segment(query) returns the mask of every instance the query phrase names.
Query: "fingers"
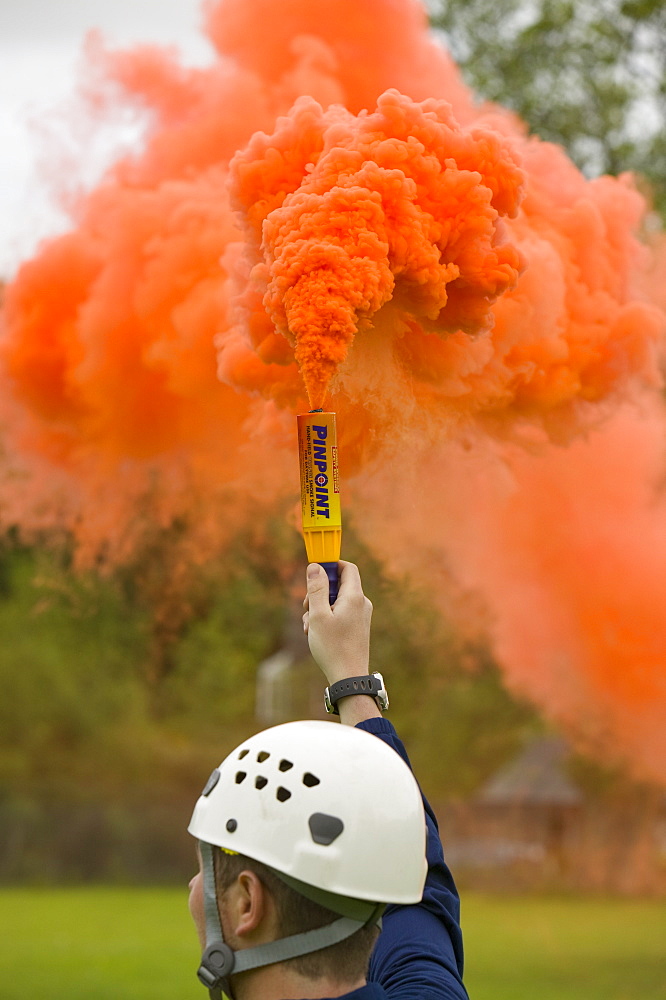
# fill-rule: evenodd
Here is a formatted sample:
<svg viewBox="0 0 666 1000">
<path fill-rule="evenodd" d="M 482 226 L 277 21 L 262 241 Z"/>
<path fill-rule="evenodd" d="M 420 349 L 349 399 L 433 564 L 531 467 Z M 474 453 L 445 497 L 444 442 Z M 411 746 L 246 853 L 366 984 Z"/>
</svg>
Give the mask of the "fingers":
<svg viewBox="0 0 666 1000">
<path fill-rule="evenodd" d="M 343 560 L 339 560 L 338 565 L 340 569 L 338 597 L 351 597 L 355 595 L 363 595 L 360 573 L 356 564 Z M 310 563 L 307 570 L 307 591 L 303 601 L 304 612 L 309 610 L 311 593 L 323 591 L 327 593 L 328 581 L 321 566 L 316 563 Z"/>
<path fill-rule="evenodd" d="M 363 608 L 366 613 L 372 614 L 373 607 L 371 602 L 364 593 L 358 568 L 354 563 L 343 561 L 338 564 L 341 568 L 338 598 L 333 608 L 334 612 L 337 605 L 350 611 L 354 608 L 357 615 Z"/>
<path fill-rule="evenodd" d="M 328 597 L 329 589 L 328 579 L 323 568 L 317 563 L 309 563 L 307 570 L 307 591 L 303 601 L 303 628 L 307 635 L 309 627 L 309 615 L 311 611 L 328 614 L 335 613 L 335 606 L 352 605 L 362 604 L 372 611 L 372 604 L 364 594 L 359 570 L 356 564 L 341 559 L 338 563 L 339 569 L 339 587 L 337 599 L 332 609 L 329 603 Z"/>
<path fill-rule="evenodd" d="M 358 567 L 353 563 L 342 560 L 337 564 L 340 568 L 338 598 L 342 597 L 347 598 L 363 594 L 362 584 Z"/>
<path fill-rule="evenodd" d="M 325 612 L 330 614 L 329 595 L 329 583 L 327 575 L 322 566 L 317 563 L 310 563 L 307 568 L 307 599 L 308 603 L 307 607 L 309 612 L 321 614 Z"/>
</svg>

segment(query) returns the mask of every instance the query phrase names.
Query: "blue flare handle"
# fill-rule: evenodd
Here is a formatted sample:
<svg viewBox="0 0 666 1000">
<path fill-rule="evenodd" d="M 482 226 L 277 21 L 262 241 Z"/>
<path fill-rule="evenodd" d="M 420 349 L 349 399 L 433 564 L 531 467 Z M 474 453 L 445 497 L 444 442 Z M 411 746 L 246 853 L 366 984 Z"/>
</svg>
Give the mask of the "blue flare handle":
<svg viewBox="0 0 666 1000">
<path fill-rule="evenodd" d="M 329 581 L 329 602 L 332 606 L 337 599 L 339 586 L 338 567 L 338 562 L 320 562 L 326 573 Z"/>
</svg>

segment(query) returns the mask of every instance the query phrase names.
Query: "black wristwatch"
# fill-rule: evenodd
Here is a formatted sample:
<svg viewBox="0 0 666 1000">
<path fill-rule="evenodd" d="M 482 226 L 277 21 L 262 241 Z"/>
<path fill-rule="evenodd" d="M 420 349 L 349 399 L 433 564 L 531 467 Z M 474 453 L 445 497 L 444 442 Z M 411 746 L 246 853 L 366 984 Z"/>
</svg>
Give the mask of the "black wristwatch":
<svg viewBox="0 0 666 1000">
<path fill-rule="evenodd" d="M 372 696 L 381 711 L 386 711 L 390 705 L 382 674 L 374 671 L 372 674 L 354 677 L 346 678 L 331 685 L 324 690 L 324 702 L 327 714 L 340 714 L 336 703 L 343 698 L 355 695 L 367 695 Z"/>
</svg>

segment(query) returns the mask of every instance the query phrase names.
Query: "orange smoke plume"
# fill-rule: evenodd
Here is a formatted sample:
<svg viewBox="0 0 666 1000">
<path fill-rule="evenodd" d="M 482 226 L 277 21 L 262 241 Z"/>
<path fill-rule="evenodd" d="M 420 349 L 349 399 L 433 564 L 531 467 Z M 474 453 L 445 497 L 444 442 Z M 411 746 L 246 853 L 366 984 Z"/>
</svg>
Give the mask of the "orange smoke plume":
<svg viewBox="0 0 666 1000">
<path fill-rule="evenodd" d="M 372 326 L 372 317 L 386 305 L 441 335 L 463 329 L 468 335 L 487 331 L 492 325 L 491 305 L 502 292 L 515 285 L 522 261 L 515 247 L 500 243 L 499 215 L 516 215 L 523 178 L 506 144 L 492 130 L 460 129 L 447 102 L 426 101 L 419 105 L 391 90 L 379 97 L 376 111 L 353 116 L 338 105 L 325 112 L 312 99 L 302 98 L 270 137 L 260 132 L 232 162 L 233 194 L 244 215 L 248 245 L 256 249 L 259 270 L 267 277 L 263 305 L 277 332 L 293 345 L 312 408 L 322 408 L 329 381 L 348 354 L 357 329 Z"/>
<path fill-rule="evenodd" d="M 425 12 L 418 0 L 211 0 L 205 6 L 206 30 L 219 55 L 207 68 L 183 68 L 173 54 L 150 48 L 108 53 L 95 38 L 89 42 L 95 71 L 87 85 L 95 114 L 118 97 L 151 113 L 142 148 L 111 167 L 98 187 L 74 205 L 71 232 L 45 243 L 8 286 L 2 318 L 0 411 L 5 456 L 0 488 L 3 524 L 65 528 L 77 537 L 80 558 L 128 559 L 147 525 L 185 525 L 193 561 L 220 550 L 250 507 L 298 497 L 292 413 L 324 402 L 337 412 L 344 488 L 359 531 L 389 567 L 432 583 L 433 598 L 450 614 L 456 590 L 473 591 L 483 603 L 483 622 L 511 687 L 535 701 L 582 744 L 630 762 L 636 772 L 666 782 L 666 754 L 655 753 L 666 727 L 663 606 L 663 436 L 666 424 L 660 398 L 664 335 L 664 245 L 658 236 L 650 247 L 638 238 L 647 206 L 628 178 L 586 180 L 560 149 L 530 136 L 507 110 L 475 103 L 450 59 L 428 33 Z"/>
<path fill-rule="evenodd" d="M 520 443 L 500 441 L 474 429 L 453 441 L 413 442 L 411 469 L 387 494 L 386 477 L 379 471 L 363 484 L 363 531 L 369 539 L 391 537 L 390 567 L 413 572 L 448 616 L 489 635 L 507 684 L 517 695 L 539 705 L 546 716 L 568 731 L 578 747 L 603 759 L 630 761 L 635 773 L 661 783 L 665 781 L 666 633 L 662 620 L 666 589 L 666 491 L 664 487 L 664 435 L 666 411 L 659 399 L 646 398 L 638 405 L 622 405 L 597 429 L 563 447 L 551 443 L 542 431 L 533 431 Z M 453 596 L 448 582 L 452 577 L 458 585 Z"/>
</svg>

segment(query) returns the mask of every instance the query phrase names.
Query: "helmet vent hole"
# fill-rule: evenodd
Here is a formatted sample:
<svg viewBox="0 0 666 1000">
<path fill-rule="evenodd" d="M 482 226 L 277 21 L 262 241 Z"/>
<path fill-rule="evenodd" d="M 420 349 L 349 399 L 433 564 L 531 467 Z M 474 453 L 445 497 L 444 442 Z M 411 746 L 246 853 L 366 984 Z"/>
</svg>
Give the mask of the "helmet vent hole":
<svg viewBox="0 0 666 1000">
<path fill-rule="evenodd" d="M 268 783 L 268 779 L 262 776 L 258 776 L 255 780 L 255 788 L 259 789 L 263 789 Z"/>
<path fill-rule="evenodd" d="M 281 786 L 277 790 L 276 795 L 277 799 L 282 802 L 287 801 L 291 796 L 291 792 L 287 789 Z"/>
<path fill-rule="evenodd" d="M 270 755 L 267 751 L 262 751 L 257 754 L 257 762 L 263 762 L 268 759 Z"/>
<path fill-rule="evenodd" d="M 248 755 L 249 751 L 250 750 L 246 748 L 246 749 L 241 750 L 239 754 L 238 755 L 238 760 L 242 759 Z"/>
<path fill-rule="evenodd" d="M 308 787 L 313 787 L 320 784 L 320 779 L 311 773 L 307 771 L 303 776 L 302 780 L 304 785 Z"/>
<path fill-rule="evenodd" d="M 237 784 L 241 784 L 245 778 L 246 776 L 246 772 L 240 771 L 238 771 L 235 776 L 235 783 Z"/>
<path fill-rule="evenodd" d="M 290 760 L 282 759 L 279 764 L 279 769 L 281 772 L 285 772 L 289 770 L 293 767 L 293 764 Z"/>
</svg>

